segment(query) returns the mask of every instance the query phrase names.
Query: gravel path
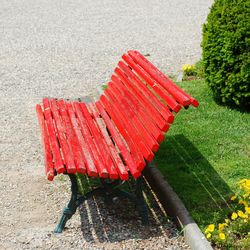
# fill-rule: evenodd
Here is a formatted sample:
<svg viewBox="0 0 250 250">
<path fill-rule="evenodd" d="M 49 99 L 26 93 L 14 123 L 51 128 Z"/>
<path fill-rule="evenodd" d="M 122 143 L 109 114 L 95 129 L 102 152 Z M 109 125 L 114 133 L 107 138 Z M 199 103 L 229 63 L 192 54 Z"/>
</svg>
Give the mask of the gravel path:
<svg viewBox="0 0 250 250">
<path fill-rule="evenodd" d="M 126 220 L 107 210 L 101 200 L 93 200 L 83 205 L 82 209 L 72 218 L 65 233 L 55 237 L 51 232 L 69 194 L 67 181 L 56 181 L 50 184 L 45 180 L 43 169 L 43 157 L 40 142 L 40 134 L 37 123 L 34 107 L 44 96 L 51 96 L 75 98 L 92 93 L 97 85 L 107 81 L 121 54 L 130 49 L 137 49 L 143 53 L 151 54 L 149 59 L 165 72 L 176 73 L 184 63 L 192 63 L 198 60 L 200 56 L 201 25 L 204 21 L 212 0 L 146 0 L 123 1 L 119 0 L 56 0 L 52 1 L 46 0 L 0 0 L 0 151 L 0 249 L 35 249 L 63 248 L 110 249 L 186 249 L 182 237 L 177 237 L 176 231 L 171 223 L 162 221 L 163 216 L 159 216 L 158 223 L 152 214 L 150 227 L 146 229 L 141 228 L 134 217 Z M 157 207 L 154 214 L 161 214 Z"/>
</svg>

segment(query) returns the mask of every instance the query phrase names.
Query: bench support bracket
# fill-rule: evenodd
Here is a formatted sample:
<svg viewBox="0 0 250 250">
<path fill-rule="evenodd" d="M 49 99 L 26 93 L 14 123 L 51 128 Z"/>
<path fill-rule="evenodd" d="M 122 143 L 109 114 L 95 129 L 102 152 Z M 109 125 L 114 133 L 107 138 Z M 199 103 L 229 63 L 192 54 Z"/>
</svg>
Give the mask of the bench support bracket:
<svg viewBox="0 0 250 250">
<path fill-rule="evenodd" d="M 67 222 L 73 215 L 76 211 L 78 206 L 80 205 L 86 200 L 94 196 L 100 195 L 104 197 L 104 201 L 107 203 L 111 203 L 114 197 L 119 197 L 128 199 L 135 204 L 138 211 L 141 217 L 142 224 L 147 225 L 148 223 L 148 217 L 147 206 L 144 199 L 142 191 L 143 179 L 142 175 L 136 180 L 135 189 L 135 195 L 118 188 L 122 183 L 119 179 L 111 182 L 108 182 L 100 178 L 102 186 L 95 188 L 81 196 L 78 195 L 78 188 L 77 179 L 76 175 L 72 174 L 66 174 L 69 176 L 71 183 L 71 197 L 68 205 L 64 208 L 63 213 L 58 224 L 55 229 L 53 233 L 62 233 Z"/>
</svg>

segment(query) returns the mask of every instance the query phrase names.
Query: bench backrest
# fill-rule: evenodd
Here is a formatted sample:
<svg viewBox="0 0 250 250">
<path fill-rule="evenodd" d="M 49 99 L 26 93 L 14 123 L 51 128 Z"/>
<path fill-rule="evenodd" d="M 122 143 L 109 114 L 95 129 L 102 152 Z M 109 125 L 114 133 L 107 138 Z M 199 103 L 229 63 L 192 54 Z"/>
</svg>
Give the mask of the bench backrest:
<svg viewBox="0 0 250 250">
<path fill-rule="evenodd" d="M 130 150 L 138 159 L 151 161 L 159 147 L 159 143 L 164 139 L 164 133 L 169 129 L 169 125 L 174 121 L 174 113 L 178 113 L 182 107 L 187 108 L 190 104 L 196 107 L 199 105 L 198 101 L 186 93 L 161 72 L 141 54 L 137 51 L 130 51 L 123 55 L 121 60 L 115 70 L 108 85 L 100 99 L 96 104 L 100 112 L 103 107 L 112 119 L 119 131 L 126 141 Z"/>
</svg>

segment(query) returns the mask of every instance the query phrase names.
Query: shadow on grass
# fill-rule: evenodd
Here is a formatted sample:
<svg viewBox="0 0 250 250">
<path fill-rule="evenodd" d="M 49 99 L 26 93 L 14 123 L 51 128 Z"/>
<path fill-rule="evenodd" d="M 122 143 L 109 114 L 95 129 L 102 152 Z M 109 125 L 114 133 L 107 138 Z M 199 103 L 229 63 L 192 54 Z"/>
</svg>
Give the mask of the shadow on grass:
<svg viewBox="0 0 250 250">
<path fill-rule="evenodd" d="M 177 134 L 179 135 L 167 136 L 156 156 L 157 163 L 161 172 L 182 200 L 195 221 L 196 221 L 201 228 L 206 227 L 210 223 L 223 221 L 232 210 L 230 203 L 228 200 L 232 193 L 229 187 L 219 175 L 213 167 L 204 157 L 194 145 L 183 134 Z"/>
<path fill-rule="evenodd" d="M 250 97 L 248 101 L 246 101 L 244 105 L 240 106 L 239 106 L 235 104 L 226 103 L 228 104 L 222 103 L 222 102 L 219 98 L 213 97 L 214 100 L 217 105 L 224 107 L 230 110 L 231 108 L 231 110 L 235 110 L 242 113 L 250 113 Z"/>
</svg>

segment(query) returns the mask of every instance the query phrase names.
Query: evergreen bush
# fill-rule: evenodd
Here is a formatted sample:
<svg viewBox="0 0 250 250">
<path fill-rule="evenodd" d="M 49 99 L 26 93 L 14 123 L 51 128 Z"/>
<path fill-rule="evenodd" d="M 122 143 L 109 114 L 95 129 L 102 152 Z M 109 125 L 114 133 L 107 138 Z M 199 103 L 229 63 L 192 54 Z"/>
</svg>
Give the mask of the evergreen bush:
<svg viewBox="0 0 250 250">
<path fill-rule="evenodd" d="M 207 18 L 207 22 L 203 25 L 203 33 L 202 48 L 205 78 L 213 93 L 216 100 L 224 104 L 247 108 L 247 110 L 250 106 L 250 0 L 215 0 L 213 5 Z"/>
</svg>

